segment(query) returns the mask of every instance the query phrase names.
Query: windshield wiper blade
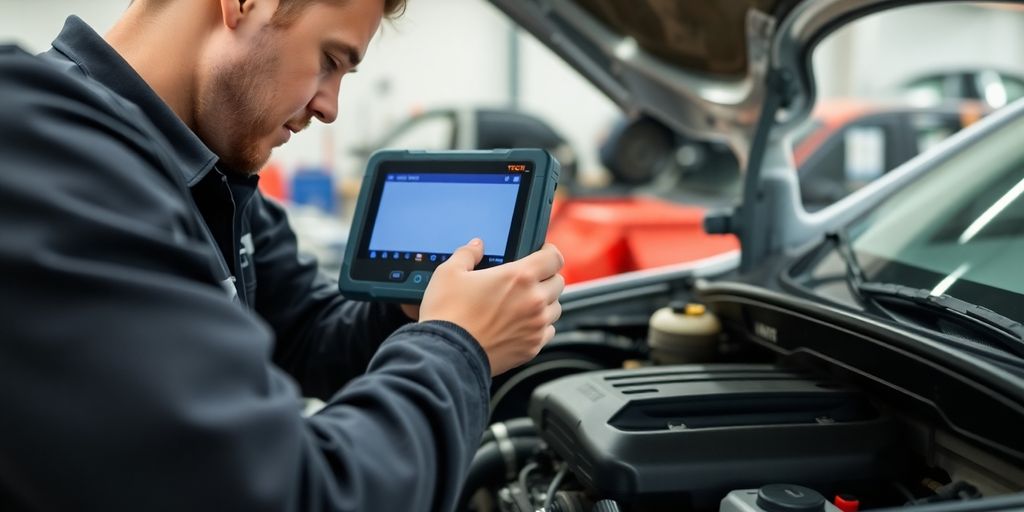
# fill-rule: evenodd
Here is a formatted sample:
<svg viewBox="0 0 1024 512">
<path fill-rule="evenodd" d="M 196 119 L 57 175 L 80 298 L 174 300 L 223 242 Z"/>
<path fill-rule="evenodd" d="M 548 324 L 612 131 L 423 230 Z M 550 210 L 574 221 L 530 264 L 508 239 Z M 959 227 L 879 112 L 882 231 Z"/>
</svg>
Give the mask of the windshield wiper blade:
<svg viewBox="0 0 1024 512">
<path fill-rule="evenodd" d="M 844 230 L 827 234 L 828 239 L 832 241 L 838 254 L 846 265 L 847 284 L 852 294 L 865 308 L 897 320 L 889 310 L 879 303 L 879 298 L 895 300 L 925 308 L 960 320 L 984 331 L 999 340 L 1000 347 L 1013 354 L 1024 357 L 1024 325 L 984 307 L 947 295 L 934 295 L 928 290 L 891 283 L 873 282 L 867 279 Z"/>
<path fill-rule="evenodd" d="M 860 290 L 860 286 L 867 280 L 845 231 L 837 231 L 826 234 L 826 238 L 832 242 L 838 254 L 843 261 L 846 267 L 846 280 L 850 291 L 861 304 L 865 306 L 875 306 L 870 298 L 865 296 Z"/>
<path fill-rule="evenodd" d="M 928 290 L 891 283 L 873 282 L 863 282 L 858 285 L 858 290 L 862 295 L 878 299 L 891 299 L 923 307 L 970 324 L 990 334 L 1001 342 L 1000 346 L 1006 350 L 1024 358 L 1024 325 L 987 308 L 946 294 L 935 295 Z"/>
</svg>

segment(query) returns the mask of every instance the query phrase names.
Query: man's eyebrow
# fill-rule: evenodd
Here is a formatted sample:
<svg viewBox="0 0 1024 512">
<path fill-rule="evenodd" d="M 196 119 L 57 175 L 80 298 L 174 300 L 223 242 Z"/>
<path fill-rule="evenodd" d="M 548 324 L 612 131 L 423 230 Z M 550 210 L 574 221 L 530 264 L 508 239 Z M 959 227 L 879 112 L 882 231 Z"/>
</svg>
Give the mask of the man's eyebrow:
<svg viewBox="0 0 1024 512">
<path fill-rule="evenodd" d="M 330 41 L 325 44 L 327 49 L 333 52 L 339 53 L 343 55 L 347 58 L 349 67 L 353 68 L 359 65 L 362 59 L 355 47 L 343 41 Z"/>
</svg>

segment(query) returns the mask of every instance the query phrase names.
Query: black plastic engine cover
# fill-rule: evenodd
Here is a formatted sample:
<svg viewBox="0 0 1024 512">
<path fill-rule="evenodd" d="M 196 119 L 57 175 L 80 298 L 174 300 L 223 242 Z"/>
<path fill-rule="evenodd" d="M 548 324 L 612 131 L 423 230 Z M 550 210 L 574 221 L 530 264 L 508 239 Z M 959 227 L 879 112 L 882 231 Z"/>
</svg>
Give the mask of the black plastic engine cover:
<svg viewBox="0 0 1024 512">
<path fill-rule="evenodd" d="M 687 365 L 595 372 L 565 377 L 539 387 L 532 396 L 529 411 L 543 439 L 565 460 L 578 480 L 597 495 L 635 503 L 685 499 L 691 503 L 720 498 L 730 490 L 781 482 L 813 484 L 878 478 L 887 473 L 882 455 L 894 444 L 893 423 L 874 408 L 861 393 L 829 382 L 766 365 Z"/>
</svg>

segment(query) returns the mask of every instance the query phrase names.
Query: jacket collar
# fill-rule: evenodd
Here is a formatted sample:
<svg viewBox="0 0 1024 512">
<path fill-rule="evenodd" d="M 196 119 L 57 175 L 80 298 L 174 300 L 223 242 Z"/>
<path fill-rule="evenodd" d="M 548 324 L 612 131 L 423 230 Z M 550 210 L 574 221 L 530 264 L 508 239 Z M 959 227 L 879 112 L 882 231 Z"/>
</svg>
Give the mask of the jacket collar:
<svg viewBox="0 0 1024 512">
<path fill-rule="evenodd" d="M 218 158 L 157 94 L 113 48 L 85 22 L 76 16 L 69 16 L 61 32 L 52 44 L 55 51 L 76 64 L 86 76 L 96 81 L 137 105 L 156 127 L 167 139 L 173 149 L 182 175 L 189 187 L 193 186 L 209 173 L 217 162 Z"/>
</svg>

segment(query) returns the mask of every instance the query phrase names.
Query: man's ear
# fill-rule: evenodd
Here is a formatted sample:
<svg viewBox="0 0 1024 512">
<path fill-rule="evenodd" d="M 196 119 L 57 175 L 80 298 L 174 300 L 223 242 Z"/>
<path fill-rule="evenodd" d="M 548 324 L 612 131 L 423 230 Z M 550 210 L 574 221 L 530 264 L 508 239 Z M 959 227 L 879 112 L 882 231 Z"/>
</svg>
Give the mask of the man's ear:
<svg viewBox="0 0 1024 512">
<path fill-rule="evenodd" d="M 226 27 L 232 29 L 236 29 L 243 18 L 251 14 L 259 3 L 267 3 L 263 0 L 219 0 L 220 8 L 223 22 Z"/>
</svg>

